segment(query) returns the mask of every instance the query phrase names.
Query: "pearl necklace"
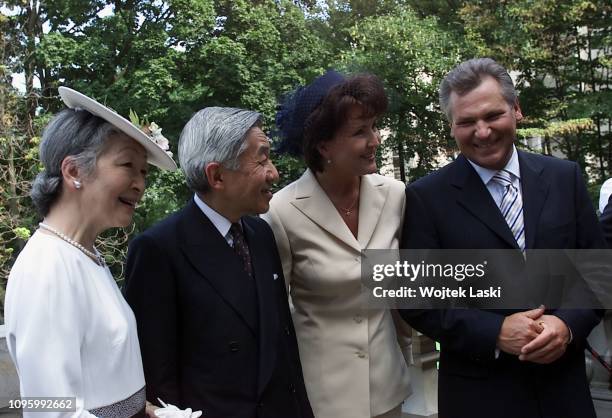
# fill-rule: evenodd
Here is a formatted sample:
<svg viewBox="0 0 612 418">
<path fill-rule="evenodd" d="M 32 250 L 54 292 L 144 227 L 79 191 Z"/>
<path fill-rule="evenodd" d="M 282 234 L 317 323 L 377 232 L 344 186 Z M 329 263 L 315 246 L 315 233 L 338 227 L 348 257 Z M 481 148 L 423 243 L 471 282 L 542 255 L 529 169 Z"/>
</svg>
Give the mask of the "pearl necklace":
<svg viewBox="0 0 612 418">
<path fill-rule="evenodd" d="M 96 251 L 94 246 L 95 252 L 90 251 L 78 242 L 70 238 L 66 235 L 46 224 L 41 222 L 39 225 L 41 228 L 46 230 L 54 234 L 63 240 L 75 247 L 81 251 L 89 257 L 100 266 L 105 266 L 105 261 L 101 254 Z"/>
</svg>

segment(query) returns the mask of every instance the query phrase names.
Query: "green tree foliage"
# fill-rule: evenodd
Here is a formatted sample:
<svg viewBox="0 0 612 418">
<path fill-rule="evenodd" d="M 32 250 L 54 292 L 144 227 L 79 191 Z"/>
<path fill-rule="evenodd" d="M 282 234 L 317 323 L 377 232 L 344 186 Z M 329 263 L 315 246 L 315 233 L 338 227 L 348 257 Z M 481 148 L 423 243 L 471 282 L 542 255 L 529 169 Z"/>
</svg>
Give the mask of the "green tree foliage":
<svg viewBox="0 0 612 418">
<path fill-rule="evenodd" d="M 9 270 L 16 255 L 21 249 L 31 234 L 31 221 L 32 208 L 27 199 L 29 188 L 28 179 L 37 172 L 37 138 L 28 134 L 32 132 L 29 118 L 20 118 L 20 115 L 29 115 L 24 101 L 10 85 L 11 72 L 18 68 L 13 58 L 18 52 L 15 41 L 18 36 L 14 28 L 13 19 L 0 13 L 0 200 L 2 204 L 0 208 L 0 308 L 4 297 L 4 291 Z M 0 311 L 0 322 L 2 322 L 2 311 Z"/>
<path fill-rule="evenodd" d="M 12 262 L 39 220 L 28 197 L 30 182 L 40 169 L 37 150 L 43 126 L 63 106 L 56 92 L 59 85 L 67 85 L 106 103 L 125 116 L 133 109 L 142 119 L 161 125 L 175 155 L 180 130 L 194 112 L 209 105 L 234 106 L 259 110 L 265 117 L 265 129 L 271 133 L 278 99 L 298 85 L 308 83 L 331 67 L 350 72 L 369 71 L 382 77 L 392 100 L 390 110 L 380 125 L 390 135 L 385 144 L 399 156 L 404 178 L 410 181 L 430 171 L 453 154 L 454 147 L 447 125 L 437 106 L 437 87 L 444 74 L 457 63 L 469 57 L 487 55 L 498 59 L 516 74 L 526 121 L 518 135 L 525 138 L 536 135 L 544 139 L 544 152 L 562 151 L 568 158 L 580 160 L 597 179 L 609 176 L 612 159 L 610 76 L 611 66 L 610 3 L 603 0 L 432 0 L 299 0 L 0 0 L 0 261 L 0 296 Z M 127 239 L 182 206 L 190 196 L 180 171 L 172 174 L 152 169 L 133 227 L 105 232 L 98 243 L 117 278 L 121 277 Z M 274 156 L 281 177 L 278 188 L 294 180 L 305 169 L 302 162 L 286 156 Z M 17 72 L 25 76 L 25 93 L 11 88 L 11 76 Z"/>
<path fill-rule="evenodd" d="M 415 179 L 432 170 L 438 164 L 437 157 L 446 155 L 452 147 L 448 132 L 447 124 L 438 109 L 438 86 L 443 76 L 465 56 L 465 46 L 451 33 L 442 29 L 435 18 L 429 17 L 421 20 L 412 10 L 404 7 L 396 10 L 393 14 L 368 18 L 359 21 L 350 31 L 355 45 L 344 54 L 344 61 L 349 68 L 371 72 L 378 75 L 384 80 L 391 100 L 390 109 L 382 123 L 382 127 L 387 128 L 390 135 L 386 142 L 401 159 L 411 159 L 414 167 L 410 172 L 403 175 L 403 179 Z M 400 169 L 405 168 L 402 163 Z"/>
<path fill-rule="evenodd" d="M 323 47 L 316 33 L 311 30 L 302 10 L 290 1 L 265 1 L 253 2 L 242 0 L 233 0 L 215 2 L 216 23 L 210 38 L 205 42 L 188 47 L 185 53 L 185 75 L 183 82 L 186 88 L 197 91 L 208 91 L 206 96 L 201 96 L 193 103 L 197 109 L 207 105 L 239 106 L 256 109 L 265 115 L 267 121 L 272 121 L 275 113 L 276 100 L 279 95 L 323 72 L 327 67 L 331 55 Z"/>
<path fill-rule="evenodd" d="M 371 17 L 383 16 L 392 14 L 398 10 L 403 2 L 395 0 L 380 0 L 376 1 L 364 0 L 327 0 L 318 2 L 308 10 L 313 17 L 319 17 L 312 23 L 316 26 L 316 30 L 325 41 L 327 49 L 331 51 L 335 57 L 341 56 L 354 41 L 354 31 L 351 30 L 357 23 L 364 19 Z"/>
<path fill-rule="evenodd" d="M 524 127 L 544 130 L 544 152 L 551 154 L 559 152 L 567 158 L 581 162 L 596 179 L 604 179 L 610 175 L 612 139 L 611 121 L 612 117 L 612 102 L 610 92 L 610 56 L 612 51 L 611 18 L 612 7 L 608 1 L 598 0 L 542 0 L 535 2 L 528 0 L 502 1 L 467 1 L 459 11 L 467 37 L 479 45 L 478 54 L 491 56 L 516 72 L 522 107 L 526 118 Z M 594 123 L 585 123 L 584 119 L 589 119 Z M 558 129 L 563 125 L 572 129 Z M 535 132 L 527 130 L 526 134 Z"/>
<path fill-rule="evenodd" d="M 97 1 L 57 0 L 52 2 L 11 0 L 0 3 L 6 13 L 2 14 L 2 108 L 3 121 L 0 146 L 2 151 L 0 184 L 3 200 L 0 214 L 1 254 L 0 263 L 1 275 L 5 278 L 15 256 L 39 220 L 28 198 L 29 184 L 40 168 L 37 158 L 37 147 L 42 127 L 56 111 L 63 107 L 57 93 L 57 86 L 67 85 L 95 98 L 126 116 L 132 108 L 143 120 L 154 121 L 162 126 L 175 154 L 178 137 L 183 125 L 194 112 L 206 106 L 223 105 L 256 109 L 264 113 L 267 127 L 271 129 L 277 96 L 325 71 L 331 55 L 324 48 L 301 8 L 290 1 L 258 1 L 171 0 L 163 2 L 152 0 Z M 116 276 L 120 278 L 128 238 L 132 233 L 140 231 L 182 206 L 191 195 L 184 185 L 182 172 L 168 173 L 152 170 L 145 196 L 136 212 L 134 228 L 105 232 L 97 244 Z M 25 74 L 25 94 L 19 96 L 10 86 L 11 73 Z M 291 180 L 285 173 L 297 174 L 299 163 L 284 157 L 279 160 L 283 169 L 285 183 Z"/>
<path fill-rule="evenodd" d="M 0 86 L 0 195 L 2 203 L 0 207 L 0 301 L 4 300 L 4 289 L 9 270 L 16 254 L 20 251 L 33 230 L 32 208 L 28 198 L 29 188 L 29 180 L 37 171 L 37 153 L 38 137 L 33 137 L 28 140 L 27 132 L 17 118 L 17 114 L 26 110 L 16 108 L 25 103 L 3 82 Z M 2 312 L 0 312 L 0 323 L 2 318 Z"/>
</svg>

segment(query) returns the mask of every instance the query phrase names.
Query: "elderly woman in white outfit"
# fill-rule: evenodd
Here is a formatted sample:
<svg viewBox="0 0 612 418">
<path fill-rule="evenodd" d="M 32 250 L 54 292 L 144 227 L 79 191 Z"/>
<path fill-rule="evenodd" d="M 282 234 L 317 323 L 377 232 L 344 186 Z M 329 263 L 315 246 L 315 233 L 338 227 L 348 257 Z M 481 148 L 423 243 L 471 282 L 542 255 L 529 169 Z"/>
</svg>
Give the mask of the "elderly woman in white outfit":
<svg viewBox="0 0 612 418">
<path fill-rule="evenodd" d="M 63 110 L 46 127 L 40 147 L 40 158 L 44 168 L 33 183 L 31 197 L 44 219 L 16 260 L 9 277 L 5 302 L 5 316 L 8 349 L 18 371 L 21 397 L 73 397 L 72 411 L 24 412 L 24 416 L 40 418 L 65 416 L 126 418 L 145 415 L 145 385 L 134 315 L 122 296 L 103 258 L 94 247 L 96 236 L 110 228 L 130 225 L 136 205 L 144 193 L 147 162 L 166 169 L 176 170 L 175 162 L 151 137 L 114 112 L 76 91 L 60 87 L 60 94 L 70 109 Z"/>
<path fill-rule="evenodd" d="M 293 317 L 308 396 L 316 418 L 340 418 L 401 417 L 401 404 L 411 392 L 408 370 L 404 355 L 409 353 L 410 330 L 388 310 L 368 308 L 361 295 L 361 271 L 360 258 L 362 249 L 398 249 L 405 199 L 404 186 L 401 182 L 376 174 L 376 149 L 381 144 L 376 122 L 386 109 L 387 99 L 381 82 L 373 75 L 360 75 L 347 79 L 335 72 L 329 71 L 309 85 L 299 89 L 287 98 L 277 114 L 276 123 L 283 139 L 281 149 L 303 154 L 308 168 L 302 177 L 275 194 L 265 217 L 274 232 L 294 307 Z"/>
</svg>

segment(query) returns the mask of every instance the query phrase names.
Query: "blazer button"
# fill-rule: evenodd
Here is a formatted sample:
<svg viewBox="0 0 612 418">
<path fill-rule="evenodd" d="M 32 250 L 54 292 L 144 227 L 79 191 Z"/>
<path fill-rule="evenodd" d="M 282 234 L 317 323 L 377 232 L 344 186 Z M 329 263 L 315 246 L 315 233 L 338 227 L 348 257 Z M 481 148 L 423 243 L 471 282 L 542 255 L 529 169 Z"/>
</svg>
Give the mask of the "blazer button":
<svg viewBox="0 0 612 418">
<path fill-rule="evenodd" d="M 265 405 L 264 404 L 263 402 L 259 402 L 257 405 L 258 408 L 261 408 Z"/>
<path fill-rule="evenodd" d="M 362 359 L 367 357 L 366 353 L 359 351 L 358 351 L 355 353 L 357 357 Z"/>
<path fill-rule="evenodd" d="M 239 345 L 238 341 L 230 341 L 228 345 L 231 352 L 235 352 L 239 351 Z"/>
<path fill-rule="evenodd" d="M 289 391 L 292 393 L 296 393 L 296 389 L 294 385 L 293 384 L 289 384 Z"/>
<path fill-rule="evenodd" d="M 289 327 L 290 326 L 286 326 L 285 325 L 284 330 L 286 334 L 286 335 L 290 336 L 291 334 Z"/>
</svg>

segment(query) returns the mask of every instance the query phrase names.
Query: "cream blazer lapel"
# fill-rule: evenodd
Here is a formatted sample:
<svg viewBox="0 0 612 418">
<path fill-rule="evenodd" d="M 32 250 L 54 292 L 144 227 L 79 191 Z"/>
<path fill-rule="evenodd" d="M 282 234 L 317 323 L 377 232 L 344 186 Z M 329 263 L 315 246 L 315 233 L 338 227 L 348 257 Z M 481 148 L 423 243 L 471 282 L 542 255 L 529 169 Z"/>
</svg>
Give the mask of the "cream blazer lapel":
<svg viewBox="0 0 612 418">
<path fill-rule="evenodd" d="M 354 237 L 329 198 L 319 184 L 311 170 L 307 169 L 297 183 L 294 199 L 290 202 L 297 209 L 323 229 L 358 252 L 366 248 L 379 221 L 388 191 L 388 185 L 378 181 L 370 176 L 363 176 L 360 187 L 358 239 Z"/>
<path fill-rule="evenodd" d="M 361 249 L 366 249 L 379 222 L 381 222 L 381 214 L 383 210 L 389 190 L 389 185 L 384 183 L 378 176 L 362 176 L 360 188 L 359 216 L 358 233 L 358 240 Z"/>
</svg>

